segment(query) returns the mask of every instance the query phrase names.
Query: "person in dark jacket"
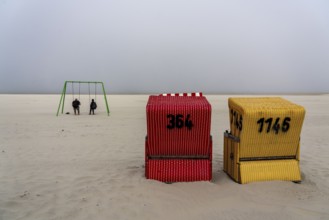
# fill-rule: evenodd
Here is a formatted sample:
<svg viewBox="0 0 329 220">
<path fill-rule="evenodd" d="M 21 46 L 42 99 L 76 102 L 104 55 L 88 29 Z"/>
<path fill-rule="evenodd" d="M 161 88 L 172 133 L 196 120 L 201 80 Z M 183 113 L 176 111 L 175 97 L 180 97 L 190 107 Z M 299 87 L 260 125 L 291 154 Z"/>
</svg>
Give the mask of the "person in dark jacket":
<svg viewBox="0 0 329 220">
<path fill-rule="evenodd" d="M 95 101 L 94 100 L 93 98 L 92 101 L 90 105 L 90 111 L 89 115 L 91 115 L 91 111 L 93 114 L 94 116 L 94 111 L 97 107 L 97 105 Z"/>
<path fill-rule="evenodd" d="M 81 104 L 79 100 L 75 99 L 72 103 L 73 109 L 74 107 L 74 112 L 75 116 L 77 111 L 79 116 L 80 115 L 80 111 L 79 108 L 80 104 Z"/>
</svg>

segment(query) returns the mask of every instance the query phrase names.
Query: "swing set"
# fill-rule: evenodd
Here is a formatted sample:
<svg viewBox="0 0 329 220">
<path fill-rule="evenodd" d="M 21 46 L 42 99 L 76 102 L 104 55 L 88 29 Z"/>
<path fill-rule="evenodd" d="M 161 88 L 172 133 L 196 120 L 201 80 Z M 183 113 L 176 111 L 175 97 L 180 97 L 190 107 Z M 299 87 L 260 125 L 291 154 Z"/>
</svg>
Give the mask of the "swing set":
<svg viewBox="0 0 329 220">
<path fill-rule="evenodd" d="M 63 115 L 65 101 L 65 97 L 67 89 L 67 84 L 71 84 L 72 86 L 72 96 L 73 100 L 75 99 L 74 96 L 74 84 L 78 84 L 79 86 L 79 101 L 80 99 L 80 85 L 83 84 L 88 84 L 89 100 L 89 104 L 91 99 L 90 84 L 94 84 L 95 86 L 95 100 L 96 102 L 97 88 L 97 84 L 101 84 L 103 92 L 107 113 L 109 117 L 109 113 L 110 114 L 105 90 L 103 82 L 91 81 L 65 81 L 64 86 L 62 91 L 60 100 L 56 116 L 60 115 L 59 114 L 60 108 Z"/>
</svg>

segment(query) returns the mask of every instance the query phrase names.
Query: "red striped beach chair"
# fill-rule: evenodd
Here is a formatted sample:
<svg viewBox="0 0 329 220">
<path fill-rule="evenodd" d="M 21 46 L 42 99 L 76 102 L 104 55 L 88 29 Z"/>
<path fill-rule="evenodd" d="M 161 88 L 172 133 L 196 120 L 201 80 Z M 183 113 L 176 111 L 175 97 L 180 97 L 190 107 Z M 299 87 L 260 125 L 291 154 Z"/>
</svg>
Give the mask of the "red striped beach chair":
<svg viewBox="0 0 329 220">
<path fill-rule="evenodd" d="M 167 182 L 196 181 L 209 181 L 212 177 L 212 140 L 210 135 L 211 115 L 211 106 L 205 97 L 200 93 L 195 93 L 189 94 L 185 93 L 181 94 L 162 94 L 158 96 L 150 96 L 148 102 L 146 109 L 147 113 L 147 134 L 145 144 L 145 172 L 146 178 Z"/>
</svg>

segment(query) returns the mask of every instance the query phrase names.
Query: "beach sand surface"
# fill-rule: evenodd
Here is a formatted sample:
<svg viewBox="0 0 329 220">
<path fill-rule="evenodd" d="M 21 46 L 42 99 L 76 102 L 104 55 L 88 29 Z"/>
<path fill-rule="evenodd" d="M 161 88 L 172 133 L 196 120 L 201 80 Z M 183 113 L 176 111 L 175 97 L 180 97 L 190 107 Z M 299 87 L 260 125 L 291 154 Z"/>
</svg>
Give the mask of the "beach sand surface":
<svg viewBox="0 0 329 220">
<path fill-rule="evenodd" d="M 229 128 L 228 106 L 227 101 L 229 95 L 205 95 L 212 106 L 212 117 L 211 132 L 213 136 L 213 179 L 209 182 L 174 183 L 170 184 L 144 179 L 144 140 L 146 133 L 146 111 L 147 95 L 108 95 L 111 116 L 107 117 L 103 96 L 97 96 L 98 108 L 95 115 L 89 115 L 88 105 L 89 96 L 81 95 L 81 116 L 74 116 L 71 105 L 72 97 L 66 96 L 64 113 L 56 117 L 60 95 L 0 95 L 0 220 L 29 219 L 38 220 L 111 219 L 115 220 L 126 219 L 173 219 L 262 219 L 329 219 L 329 95 L 287 96 L 282 97 L 306 107 L 306 115 L 301 137 L 301 160 L 300 164 L 303 180 L 301 185 L 286 181 L 258 182 L 243 185 L 233 182 L 223 171 L 223 132 Z"/>
</svg>

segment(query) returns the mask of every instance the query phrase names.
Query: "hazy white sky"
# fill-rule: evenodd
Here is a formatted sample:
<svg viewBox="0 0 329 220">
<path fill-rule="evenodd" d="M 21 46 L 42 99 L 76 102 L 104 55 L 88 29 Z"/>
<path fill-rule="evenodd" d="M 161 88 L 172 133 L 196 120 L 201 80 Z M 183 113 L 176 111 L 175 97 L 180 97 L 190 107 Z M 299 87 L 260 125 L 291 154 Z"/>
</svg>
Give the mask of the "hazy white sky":
<svg viewBox="0 0 329 220">
<path fill-rule="evenodd" d="M 329 93 L 329 0 L 226 0 L 102 0 L 56 0 L 51 1 L 39 0 L 0 0 L 0 93 L 60 93 L 65 80 L 95 80 L 104 81 L 108 93 L 150 93 L 202 91 L 206 93 Z"/>
</svg>

